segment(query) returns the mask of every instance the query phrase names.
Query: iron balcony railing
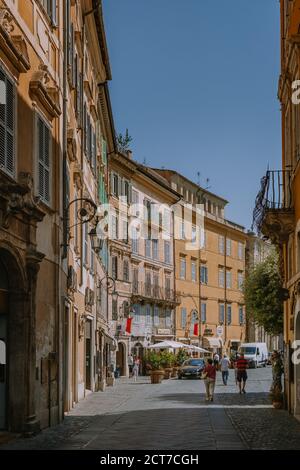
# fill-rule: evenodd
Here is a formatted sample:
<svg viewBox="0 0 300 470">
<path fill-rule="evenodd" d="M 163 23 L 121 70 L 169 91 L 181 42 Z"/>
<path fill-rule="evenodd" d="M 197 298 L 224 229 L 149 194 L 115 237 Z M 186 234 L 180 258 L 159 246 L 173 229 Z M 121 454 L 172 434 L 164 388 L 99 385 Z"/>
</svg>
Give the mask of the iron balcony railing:
<svg viewBox="0 0 300 470">
<path fill-rule="evenodd" d="M 291 170 L 268 170 L 265 176 L 261 180 L 261 188 L 256 198 L 254 211 L 253 212 L 253 225 L 260 231 L 267 211 L 277 211 L 292 210 Z"/>
<path fill-rule="evenodd" d="M 164 301 L 177 302 L 179 297 L 177 292 L 167 287 L 162 287 L 156 284 L 133 281 L 132 286 L 132 294 L 136 296 L 140 296 L 146 298 L 150 298 L 154 300 L 160 300 Z"/>
</svg>

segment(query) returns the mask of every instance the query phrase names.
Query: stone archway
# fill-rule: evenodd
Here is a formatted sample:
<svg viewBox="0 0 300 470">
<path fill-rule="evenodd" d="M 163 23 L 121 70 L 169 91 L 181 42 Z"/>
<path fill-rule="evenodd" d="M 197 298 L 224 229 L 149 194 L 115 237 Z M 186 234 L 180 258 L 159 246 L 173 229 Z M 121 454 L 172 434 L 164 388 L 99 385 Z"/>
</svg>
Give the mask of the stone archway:
<svg viewBox="0 0 300 470">
<path fill-rule="evenodd" d="M 26 293 L 26 285 L 25 276 L 21 261 L 13 251 L 9 248 L 0 246 L 0 268 L 4 273 L 1 278 L 6 277 L 7 285 L 6 293 L 2 293 L 2 308 L 1 314 L 2 332 L 5 328 L 6 334 L 4 339 L 5 345 L 5 383 L 5 394 L 2 393 L 2 400 L 5 400 L 5 407 L 6 411 L 2 423 L 5 421 L 5 429 L 13 431 L 23 431 L 27 407 L 28 393 L 26 376 L 28 372 L 28 352 L 26 339 L 29 333 L 28 329 L 27 318 L 28 297 Z"/>
<path fill-rule="evenodd" d="M 300 416 L 300 363 L 298 364 L 294 364 L 294 382 L 295 388 L 294 393 L 295 391 L 295 397 L 294 401 L 295 403 L 294 410 L 294 414 L 298 416 Z M 299 296 L 296 303 L 295 312 L 295 330 L 294 328 L 295 337 L 294 337 L 296 341 L 300 341 L 300 300 Z M 296 355 L 299 357 L 299 354 Z"/>
</svg>

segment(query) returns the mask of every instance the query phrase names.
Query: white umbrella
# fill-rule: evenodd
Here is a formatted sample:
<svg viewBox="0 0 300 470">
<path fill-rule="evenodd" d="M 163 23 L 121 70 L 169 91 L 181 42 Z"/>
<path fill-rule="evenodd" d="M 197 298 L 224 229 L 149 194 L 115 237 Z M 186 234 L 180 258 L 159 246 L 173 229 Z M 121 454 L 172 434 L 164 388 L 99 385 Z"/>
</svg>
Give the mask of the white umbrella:
<svg viewBox="0 0 300 470">
<path fill-rule="evenodd" d="M 209 353 L 211 352 L 200 347 L 193 345 L 185 345 L 186 349 L 192 350 L 204 353 Z"/>
<path fill-rule="evenodd" d="M 175 349 L 180 349 L 185 347 L 188 346 L 184 344 L 179 342 L 171 341 L 164 341 L 162 342 L 148 345 L 147 348 L 152 349 L 166 349 L 170 348 Z"/>
</svg>

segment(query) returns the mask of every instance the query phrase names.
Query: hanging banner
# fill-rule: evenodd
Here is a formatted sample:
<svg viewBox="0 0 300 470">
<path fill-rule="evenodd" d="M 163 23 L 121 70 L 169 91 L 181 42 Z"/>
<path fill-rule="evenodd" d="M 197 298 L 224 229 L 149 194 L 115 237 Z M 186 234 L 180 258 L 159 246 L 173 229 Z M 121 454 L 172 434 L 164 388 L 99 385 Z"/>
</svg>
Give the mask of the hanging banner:
<svg viewBox="0 0 300 470">
<path fill-rule="evenodd" d="M 199 334 L 199 327 L 198 323 L 195 323 L 194 326 L 193 334 L 196 336 L 200 335 Z"/>
<path fill-rule="evenodd" d="M 126 332 L 130 334 L 131 334 L 131 332 L 132 322 L 133 318 L 127 318 L 126 325 Z"/>
</svg>

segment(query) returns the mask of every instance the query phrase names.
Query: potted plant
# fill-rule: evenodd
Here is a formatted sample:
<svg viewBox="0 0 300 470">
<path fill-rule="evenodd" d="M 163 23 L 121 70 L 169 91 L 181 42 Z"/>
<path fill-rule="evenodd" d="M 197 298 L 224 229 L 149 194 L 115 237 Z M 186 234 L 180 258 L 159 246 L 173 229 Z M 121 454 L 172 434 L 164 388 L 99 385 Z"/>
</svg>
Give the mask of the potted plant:
<svg viewBox="0 0 300 470">
<path fill-rule="evenodd" d="M 281 388 L 282 387 L 275 387 L 271 389 L 270 396 L 271 396 L 272 404 L 275 409 L 282 409 L 283 407 L 283 394 Z"/>
<path fill-rule="evenodd" d="M 161 383 L 162 379 L 164 376 L 164 372 L 162 369 L 162 359 L 160 353 L 155 352 L 153 351 L 149 351 L 146 358 L 146 368 L 149 372 L 152 384 L 157 384 Z"/>
<path fill-rule="evenodd" d="M 172 367 L 174 359 L 174 354 L 167 351 L 163 351 L 161 354 L 162 367 L 163 365 L 165 373 L 163 378 L 167 379 L 171 378 L 172 371 L 173 369 Z"/>
</svg>

